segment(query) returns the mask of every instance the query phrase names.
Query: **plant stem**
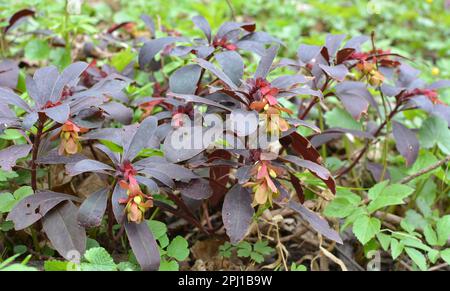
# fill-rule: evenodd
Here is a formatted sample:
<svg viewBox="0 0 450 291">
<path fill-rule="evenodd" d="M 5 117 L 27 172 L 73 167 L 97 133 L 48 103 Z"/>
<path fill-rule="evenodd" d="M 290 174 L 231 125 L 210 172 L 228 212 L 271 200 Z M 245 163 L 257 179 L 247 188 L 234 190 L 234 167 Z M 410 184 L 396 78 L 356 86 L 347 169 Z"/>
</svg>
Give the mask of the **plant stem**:
<svg viewBox="0 0 450 291">
<path fill-rule="evenodd" d="M 432 171 L 445 164 L 449 162 L 450 160 L 450 155 L 444 159 L 419 171 L 415 173 L 400 180 L 398 183 L 403 184 L 405 184 L 420 176 Z"/>
<path fill-rule="evenodd" d="M 37 158 L 42 135 L 45 121 L 45 116 L 40 114 L 38 122 L 37 131 L 33 144 L 32 151 L 31 172 L 31 185 L 34 192 L 36 192 L 37 188 L 37 166 L 38 166 L 37 162 Z"/>
</svg>

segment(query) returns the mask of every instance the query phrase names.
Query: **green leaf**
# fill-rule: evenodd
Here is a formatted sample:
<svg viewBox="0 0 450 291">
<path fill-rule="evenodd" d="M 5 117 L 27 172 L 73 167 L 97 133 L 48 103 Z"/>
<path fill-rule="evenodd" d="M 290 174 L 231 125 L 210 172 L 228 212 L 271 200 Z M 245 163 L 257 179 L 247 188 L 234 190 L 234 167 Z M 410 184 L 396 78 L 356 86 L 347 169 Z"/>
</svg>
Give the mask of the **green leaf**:
<svg viewBox="0 0 450 291">
<path fill-rule="evenodd" d="M 68 262 L 62 261 L 53 260 L 49 260 L 44 262 L 44 270 L 47 271 L 67 271 L 68 267 Z"/>
<path fill-rule="evenodd" d="M 115 68 L 120 72 L 124 70 L 127 65 L 136 57 L 136 53 L 132 52 L 130 47 L 127 48 L 117 53 L 111 58 L 111 65 Z"/>
<path fill-rule="evenodd" d="M 344 189 L 345 190 L 338 190 L 335 198 L 329 203 L 325 209 L 324 214 L 329 217 L 344 218 L 352 214 L 355 209 L 359 204 L 361 202 L 361 198 L 357 195 L 348 190 Z"/>
<path fill-rule="evenodd" d="M 241 257 L 250 257 L 252 251 L 252 247 L 251 244 L 245 241 L 243 241 L 239 243 L 237 247 L 238 249 L 238 256 Z"/>
<path fill-rule="evenodd" d="M 450 248 L 448 248 L 446 249 L 441 251 L 440 254 L 441 258 L 448 264 L 450 265 Z"/>
<path fill-rule="evenodd" d="M 439 259 L 440 253 L 440 252 L 434 249 L 430 249 L 432 250 L 428 251 L 427 255 L 429 259 L 432 264 L 435 264 L 438 259 Z"/>
<path fill-rule="evenodd" d="M 391 238 L 390 236 L 385 234 L 381 232 L 377 234 L 378 241 L 379 241 L 384 251 L 388 251 L 391 242 Z"/>
<path fill-rule="evenodd" d="M 13 208 L 16 202 L 15 198 L 14 197 L 11 193 L 0 193 L 0 213 L 6 213 L 10 212 Z"/>
<path fill-rule="evenodd" d="M 393 184 L 383 188 L 380 190 L 381 187 L 377 187 L 376 191 L 371 194 L 369 192 L 369 196 L 372 200 L 370 204 L 369 204 L 367 208 L 370 213 L 372 213 L 379 209 L 387 206 L 403 204 L 404 202 L 403 200 L 414 192 L 414 189 L 406 185 L 398 184 Z"/>
<path fill-rule="evenodd" d="M 33 194 L 34 193 L 32 187 L 28 186 L 22 186 L 13 193 L 14 196 L 17 201 L 18 202 L 24 198 L 29 196 Z"/>
<path fill-rule="evenodd" d="M 259 253 L 255 252 L 251 252 L 250 257 L 251 259 L 257 263 L 262 263 L 264 260 L 264 256 Z"/>
<path fill-rule="evenodd" d="M 424 229 L 424 232 L 425 238 L 428 244 L 435 246 L 438 245 L 438 240 L 436 232 L 435 232 L 429 224 L 427 224 Z"/>
<path fill-rule="evenodd" d="M 33 39 L 27 43 L 24 49 L 25 54 L 25 58 L 31 60 L 43 60 L 48 58 L 50 53 L 50 49 L 47 41 L 46 40 L 38 39 Z"/>
<path fill-rule="evenodd" d="M 100 245 L 96 240 L 89 238 L 87 238 L 86 245 L 86 250 L 88 250 L 92 248 L 100 247 Z"/>
<path fill-rule="evenodd" d="M 14 171 L 10 171 L 8 172 L 1 169 L 0 170 L 0 182 L 4 182 L 10 179 L 12 179 L 18 177 L 18 174 L 15 172 Z"/>
<path fill-rule="evenodd" d="M 376 218 L 372 218 L 368 216 L 361 216 L 354 222 L 353 227 L 353 232 L 359 241 L 363 244 L 365 244 L 375 237 L 375 235 L 379 233 L 381 228 L 381 221 Z"/>
<path fill-rule="evenodd" d="M 171 261 L 161 260 L 160 264 L 159 271 L 178 271 L 179 269 L 179 265 L 176 261 L 172 260 Z"/>
<path fill-rule="evenodd" d="M 3 133 L 3 134 L 0 135 L 0 139 L 9 140 L 13 140 L 18 139 L 22 137 L 21 133 L 18 130 L 14 129 L 5 129 Z"/>
<path fill-rule="evenodd" d="M 404 248 L 404 247 L 403 243 L 399 242 L 397 239 L 393 238 L 391 240 L 391 253 L 392 257 L 394 260 L 403 252 Z"/>
<path fill-rule="evenodd" d="M 307 270 L 306 266 L 302 265 L 303 264 L 297 265 L 294 263 L 292 263 L 291 268 L 290 267 L 291 271 L 307 271 Z"/>
<path fill-rule="evenodd" d="M 178 261 L 182 261 L 186 259 L 189 255 L 189 253 L 188 242 L 183 237 L 179 236 L 177 236 L 172 240 L 167 248 L 167 255 L 178 260 Z"/>
<path fill-rule="evenodd" d="M 227 242 L 226 241 L 223 245 L 219 246 L 219 252 L 221 256 L 226 258 L 230 258 L 232 254 L 232 249 L 233 247 L 231 243 Z"/>
<path fill-rule="evenodd" d="M 326 112 L 324 116 L 326 123 L 329 127 L 336 127 L 349 129 L 356 130 L 360 130 L 362 129 L 362 125 L 355 120 L 348 112 L 340 108 L 336 107 L 330 111 Z"/>
<path fill-rule="evenodd" d="M 405 250 L 408 255 L 412 260 L 420 269 L 420 270 L 425 271 L 428 269 L 426 261 L 426 257 L 420 252 L 417 250 L 413 248 L 408 248 L 408 246 Z"/>
<path fill-rule="evenodd" d="M 419 131 L 419 139 L 422 147 L 427 148 L 431 148 L 436 145 L 446 154 L 450 154 L 450 147 L 449 149 L 450 141 L 450 132 L 447 121 L 440 117 L 436 116 L 431 116 L 425 121 Z"/>
<path fill-rule="evenodd" d="M 138 266 L 130 262 L 122 262 L 118 264 L 117 265 L 117 269 L 120 271 L 138 271 L 141 269 Z"/>
<path fill-rule="evenodd" d="M 155 238 L 155 239 L 159 239 L 160 238 L 167 233 L 167 228 L 166 224 L 156 220 L 148 220 L 147 223 L 151 231 Z"/>
<path fill-rule="evenodd" d="M 18 202 L 24 198 L 33 194 L 33 191 L 31 187 L 27 186 L 23 186 L 18 189 L 12 194 L 8 193 L 0 193 L 0 213 L 6 213 L 11 211 Z"/>
<path fill-rule="evenodd" d="M 254 251 L 259 253 L 262 255 L 267 255 L 271 254 L 274 250 L 272 247 L 268 246 L 268 241 L 257 241 L 254 245 L 253 247 Z"/>
<path fill-rule="evenodd" d="M 113 271 L 117 270 L 117 267 L 113 260 L 113 259 L 105 249 L 100 247 L 92 248 L 86 251 L 84 255 L 85 259 L 90 263 L 82 263 L 80 268 L 84 271 Z"/>
<path fill-rule="evenodd" d="M 441 218 L 438 221 L 436 225 L 436 229 L 438 238 L 438 245 L 440 246 L 444 246 L 449 238 L 450 236 L 450 215 L 446 215 Z"/>
</svg>

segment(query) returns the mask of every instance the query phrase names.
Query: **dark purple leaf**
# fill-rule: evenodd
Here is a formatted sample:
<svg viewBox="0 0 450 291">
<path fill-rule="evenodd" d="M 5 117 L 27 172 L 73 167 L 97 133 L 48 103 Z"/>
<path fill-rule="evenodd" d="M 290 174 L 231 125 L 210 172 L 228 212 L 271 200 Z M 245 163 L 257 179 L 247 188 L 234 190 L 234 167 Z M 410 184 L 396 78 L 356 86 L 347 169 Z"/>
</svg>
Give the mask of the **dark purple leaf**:
<svg viewBox="0 0 450 291">
<path fill-rule="evenodd" d="M 10 17 L 8 25 L 4 28 L 4 32 L 5 34 L 23 20 L 25 17 L 34 16 L 35 12 L 35 11 L 28 9 L 22 9 L 16 12 Z"/>
<path fill-rule="evenodd" d="M 352 38 L 346 43 L 344 47 L 347 48 L 353 48 L 357 50 L 359 50 L 361 45 L 368 41 L 370 39 L 368 36 L 362 35 L 361 36 L 357 36 Z"/>
<path fill-rule="evenodd" d="M 0 64 L 0 87 L 4 87 L 12 89 L 14 89 L 17 87 L 19 74 L 19 68 L 17 62 L 15 61 L 5 59 L 5 60 L 1 61 Z"/>
<path fill-rule="evenodd" d="M 112 142 L 118 145 L 122 145 L 122 137 L 121 135 L 122 129 L 118 128 L 102 128 L 104 129 L 100 129 L 88 132 L 89 133 L 84 134 L 81 138 L 85 140 L 107 140 Z"/>
<path fill-rule="evenodd" d="M 394 138 L 396 142 L 396 147 L 399 152 L 406 160 L 406 166 L 410 166 L 414 163 L 418 156 L 418 152 L 420 147 L 418 140 L 415 133 L 400 123 L 393 121 L 392 125 L 393 127 L 393 132 Z"/>
<path fill-rule="evenodd" d="M 281 45 L 283 45 L 283 43 L 280 39 L 276 38 L 269 34 L 265 32 L 260 31 L 256 31 L 248 34 L 241 38 L 239 41 L 250 41 L 263 44 L 277 43 Z"/>
<path fill-rule="evenodd" d="M 336 58 L 336 64 L 340 64 L 347 60 L 355 51 L 355 49 L 353 48 L 345 48 L 343 49 L 338 51 Z"/>
<path fill-rule="evenodd" d="M 193 179 L 195 180 L 192 180 L 188 183 L 179 183 L 177 187 L 181 194 L 192 199 L 197 200 L 201 200 L 209 198 L 212 194 L 212 190 L 210 186 L 209 185 L 209 181 L 208 181 L 204 179 Z"/>
<path fill-rule="evenodd" d="M 321 64 L 319 64 L 319 67 L 330 77 L 336 80 L 341 82 L 345 80 L 345 78 L 349 72 L 346 66 L 342 64 L 335 66 L 329 66 Z"/>
<path fill-rule="evenodd" d="M 309 223 L 311 227 L 319 233 L 327 238 L 340 244 L 344 244 L 341 238 L 337 232 L 331 228 L 326 220 L 322 218 L 317 214 L 308 209 L 299 203 L 291 200 L 288 205 L 292 209 L 301 215 L 302 218 Z"/>
<path fill-rule="evenodd" d="M 107 206 L 109 188 L 103 188 L 92 194 L 84 200 L 78 212 L 78 221 L 82 227 L 88 228 L 100 226 Z"/>
<path fill-rule="evenodd" d="M 157 54 L 166 46 L 176 42 L 185 41 L 185 39 L 180 37 L 164 37 L 162 38 L 154 39 L 146 42 L 142 48 L 140 49 L 139 56 L 139 65 L 141 69 L 143 69 L 147 67 L 152 61 Z"/>
<path fill-rule="evenodd" d="M 51 93 L 57 79 L 59 75 L 58 69 L 54 66 L 49 66 L 47 67 L 41 68 L 35 71 L 32 79 L 27 78 L 27 90 L 31 98 L 35 101 L 38 108 L 43 107 L 48 100 L 50 100 Z"/>
<path fill-rule="evenodd" d="M 38 156 L 38 158 L 36 162 L 39 164 L 44 164 L 48 165 L 53 164 L 63 164 L 76 163 L 81 161 L 87 159 L 87 157 L 81 154 L 76 154 L 67 156 L 65 155 L 61 155 L 58 153 L 58 149 L 54 149 L 44 154 L 41 153 L 39 154 L 43 156 Z"/>
<path fill-rule="evenodd" d="M 9 90 L 2 88 L 0 88 L 0 102 L 4 103 L 5 104 L 18 106 L 28 112 L 32 111 L 31 110 L 29 106 L 21 97 Z"/>
<path fill-rule="evenodd" d="M 70 113 L 70 109 L 69 105 L 63 103 L 61 105 L 49 108 L 44 110 L 43 112 L 51 119 L 61 124 L 63 124 L 68 120 Z"/>
<path fill-rule="evenodd" d="M 195 94 L 197 89 L 197 85 L 201 75 L 201 66 L 194 64 L 190 64 L 179 69 L 172 73 L 169 79 L 169 87 L 171 92 L 181 94 Z"/>
<path fill-rule="evenodd" d="M 336 85 L 336 94 L 338 98 L 342 101 L 344 106 L 349 113 L 357 120 L 361 119 L 362 114 L 366 114 L 369 106 L 369 102 L 366 97 L 369 93 L 366 88 L 357 87 L 353 87 L 352 84 L 354 82 L 344 82 Z"/>
<path fill-rule="evenodd" d="M 273 62 L 278 52 L 279 46 L 280 45 L 274 45 L 267 49 L 266 52 L 261 58 L 254 76 L 256 78 L 266 78 L 268 74 L 269 73 Z"/>
<path fill-rule="evenodd" d="M 225 23 L 221 25 L 217 33 L 217 37 L 221 38 L 228 35 L 231 32 L 241 29 L 244 29 L 245 31 L 252 32 L 255 30 L 256 26 L 254 23 L 245 23 L 229 22 L 225 22 Z"/>
<path fill-rule="evenodd" d="M 196 95 L 182 94 L 178 94 L 171 92 L 170 92 L 166 95 L 168 96 L 177 98 L 182 99 L 187 102 L 190 102 L 203 104 L 217 107 L 223 109 L 230 112 L 230 108 L 224 106 L 219 103 L 212 101 L 206 98 L 201 97 Z"/>
<path fill-rule="evenodd" d="M 30 152 L 32 147 L 31 145 L 24 144 L 22 145 L 13 145 L 7 148 L 0 151 L 0 166 L 2 170 L 7 171 L 11 171 L 14 166 L 16 165 L 16 161 L 21 158 L 28 156 L 29 152 Z"/>
<path fill-rule="evenodd" d="M 53 102 L 58 102 L 61 97 L 65 86 L 70 82 L 75 80 L 80 76 L 82 72 L 86 70 L 89 65 L 88 63 L 82 62 L 75 62 L 67 67 L 59 76 L 54 84 L 54 87 L 52 88 L 50 100 Z"/>
<path fill-rule="evenodd" d="M 342 42 L 346 37 L 346 35 L 345 34 L 337 35 L 332 35 L 330 34 L 326 36 L 326 46 L 328 50 L 328 52 L 330 56 L 334 56 L 339 49 L 342 43 Z"/>
<path fill-rule="evenodd" d="M 211 28 L 208 22 L 203 16 L 199 15 L 193 17 L 192 20 L 197 27 L 202 30 L 206 37 L 209 43 L 211 42 Z"/>
<path fill-rule="evenodd" d="M 154 133 L 157 126 L 157 119 L 151 116 L 143 120 L 140 124 L 135 134 L 130 142 L 128 146 L 124 146 L 124 152 L 123 161 L 127 160 L 132 161 L 139 153 L 142 150 L 147 146 L 148 142 Z"/>
<path fill-rule="evenodd" d="M 114 169 L 110 166 L 99 161 L 88 159 L 86 159 L 73 164 L 67 164 L 66 167 L 66 171 L 70 176 L 74 176 L 87 172 L 96 172 L 107 173 L 107 171 L 114 171 Z"/>
<path fill-rule="evenodd" d="M 128 107 L 127 107 L 121 103 L 115 102 L 112 101 L 104 104 L 99 107 L 106 112 L 111 118 L 123 124 L 130 124 L 132 120 L 133 116 L 133 110 Z"/>
<path fill-rule="evenodd" d="M 284 75 L 273 80 L 271 83 L 272 86 L 277 88 L 286 90 L 291 88 L 291 87 L 299 84 L 303 84 L 308 82 L 308 81 L 305 76 L 301 75 Z"/>
<path fill-rule="evenodd" d="M 200 178 L 188 169 L 182 166 L 176 164 L 164 163 L 147 163 L 146 168 L 149 169 L 153 169 L 159 172 L 165 173 L 167 176 L 173 179 L 178 181 L 187 182 L 191 180 L 191 179 L 195 179 Z"/>
<path fill-rule="evenodd" d="M 246 40 L 241 40 L 236 43 L 236 45 L 237 47 L 242 50 L 249 51 L 255 53 L 260 56 L 264 55 L 264 54 L 266 50 L 264 44 L 258 42 Z"/>
<path fill-rule="evenodd" d="M 141 184 L 145 185 L 150 193 L 154 194 L 159 192 L 159 188 L 156 182 L 152 179 L 142 176 L 138 175 L 140 176 L 136 176 L 136 180 Z"/>
<path fill-rule="evenodd" d="M 138 262 L 141 267 L 142 271 L 153 271 L 158 270 L 160 263 L 160 255 L 159 251 L 158 246 L 149 228 L 146 223 L 142 223 L 138 224 L 131 222 L 126 221 L 124 224 L 125 226 L 125 230 L 134 254 Z"/>
<path fill-rule="evenodd" d="M 194 59 L 194 62 L 198 63 L 200 66 L 209 71 L 217 77 L 227 86 L 231 89 L 233 90 L 237 90 L 238 88 L 235 84 L 228 76 L 228 75 L 218 68 L 213 64 L 205 60 L 197 58 L 198 59 Z"/>
<path fill-rule="evenodd" d="M 16 230 L 21 230 L 33 224 L 42 218 L 52 209 L 57 205 L 64 201 L 71 200 L 77 200 L 77 197 L 65 194 L 48 191 L 44 191 L 42 192 L 38 192 L 21 200 L 13 209 L 8 215 L 6 219 L 13 221 Z"/>
<path fill-rule="evenodd" d="M 449 128 L 450 126 L 450 106 L 443 104 L 436 104 L 433 109 L 432 114 L 436 116 L 440 117 L 447 121 Z"/>
<path fill-rule="evenodd" d="M 122 204 L 118 202 L 121 200 L 126 199 L 128 198 L 127 191 L 124 189 L 117 183 L 114 188 L 111 200 L 112 200 L 112 205 L 114 216 L 116 220 L 119 224 L 123 223 L 126 219 L 125 214 L 125 204 Z"/>
<path fill-rule="evenodd" d="M 243 77 L 244 71 L 244 63 L 241 56 L 237 52 L 233 51 L 227 51 L 216 54 L 215 57 L 222 68 L 224 73 L 231 79 L 233 83 L 239 86 Z"/>
<path fill-rule="evenodd" d="M 79 254 L 84 254 L 86 246 L 86 239 L 87 241 L 85 230 L 78 223 L 77 218 L 78 208 L 70 201 L 66 201 L 46 214 L 42 220 L 43 228 L 53 247 L 57 250 L 59 254 L 67 260 L 71 260 L 76 253 L 73 252 L 75 251 Z"/>
<path fill-rule="evenodd" d="M 391 178 L 388 168 L 384 169 L 384 166 L 380 164 L 374 163 L 369 162 L 367 165 L 367 169 L 370 171 L 376 182 L 379 182 L 383 180 L 390 180 Z"/>
<path fill-rule="evenodd" d="M 312 60 L 317 57 L 322 49 L 322 47 L 318 46 L 311 45 L 307 45 L 301 44 L 297 52 L 297 57 L 298 55 L 299 60 L 305 64 L 309 63 Z"/>
<path fill-rule="evenodd" d="M 254 213 L 254 210 L 252 206 L 252 198 L 250 192 L 245 188 L 238 184 L 235 184 L 226 195 L 223 203 L 222 216 L 223 221 L 226 232 L 230 239 L 231 243 L 236 244 L 244 238 L 251 224 Z"/>
<path fill-rule="evenodd" d="M 146 14 L 142 14 L 140 17 L 143 21 L 145 24 L 145 25 L 150 32 L 152 37 L 156 36 L 155 35 L 155 24 L 153 20 L 147 15 Z"/>
<path fill-rule="evenodd" d="M 325 183 L 330 190 L 334 193 L 336 193 L 336 187 L 334 179 L 330 172 L 324 167 L 319 164 L 313 162 L 308 160 L 303 160 L 296 156 L 288 155 L 282 157 L 282 159 L 292 163 L 300 167 L 308 169 L 308 170 L 320 179 L 325 182 Z"/>
<path fill-rule="evenodd" d="M 450 80 L 440 80 L 438 81 L 437 81 L 428 86 L 427 88 L 432 90 L 436 90 L 438 89 L 450 87 Z"/>
<path fill-rule="evenodd" d="M 170 188 L 174 188 L 175 187 L 175 183 L 173 182 L 172 178 L 167 175 L 169 174 L 156 168 L 144 168 L 139 171 L 139 173 L 149 175 L 153 178 L 159 181 Z"/>
<path fill-rule="evenodd" d="M 236 172 L 236 178 L 238 179 L 238 183 L 240 184 L 244 184 L 250 180 L 251 176 L 251 171 L 253 167 L 251 166 L 241 166 L 243 167 L 239 167 Z"/>
</svg>

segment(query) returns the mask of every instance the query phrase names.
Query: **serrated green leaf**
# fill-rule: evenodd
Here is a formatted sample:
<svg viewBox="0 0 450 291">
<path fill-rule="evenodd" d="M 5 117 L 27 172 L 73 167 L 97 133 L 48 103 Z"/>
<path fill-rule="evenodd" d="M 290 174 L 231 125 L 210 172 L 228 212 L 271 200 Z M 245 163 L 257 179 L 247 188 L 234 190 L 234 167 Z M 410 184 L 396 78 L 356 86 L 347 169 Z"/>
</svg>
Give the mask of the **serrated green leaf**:
<svg viewBox="0 0 450 291">
<path fill-rule="evenodd" d="M 82 263 L 80 268 L 84 271 L 114 271 L 118 269 L 113 259 L 110 255 L 105 249 L 100 247 L 90 249 L 85 252 L 84 256 L 88 263 Z"/>
<path fill-rule="evenodd" d="M 384 251 L 388 251 L 390 245 L 391 239 L 391 237 L 390 236 L 385 234 L 381 232 L 376 235 L 379 242 Z"/>
<path fill-rule="evenodd" d="M 407 248 L 409 247 L 405 248 L 405 251 L 411 259 L 420 269 L 420 270 L 425 271 L 428 269 L 426 261 L 426 257 L 419 251 L 413 248 Z"/>
<path fill-rule="evenodd" d="M 329 203 L 325 209 L 324 214 L 329 217 L 344 218 L 350 215 L 359 204 L 361 202 L 361 198 L 357 195 L 348 190 L 344 189 L 345 190 L 338 190 L 335 198 Z"/>
<path fill-rule="evenodd" d="M 428 244 L 435 246 L 438 245 L 438 240 L 436 232 L 435 232 L 429 224 L 427 224 L 424 229 L 424 235 L 426 240 Z"/>
<path fill-rule="evenodd" d="M 264 256 L 257 252 L 251 252 L 250 257 L 251 259 L 257 263 L 262 263 L 264 260 Z"/>
<path fill-rule="evenodd" d="M 376 193 L 372 193 L 371 199 L 372 199 L 367 208 L 371 214 L 377 210 L 387 206 L 395 205 L 399 205 L 404 203 L 403 199 L 404 199 L 413 193 L 414 189 L 406 185 L 398 184 L 394 184 L 387 186 L 380 191 Z"/>
<path fill-rule="evenodd" d="M 266 241 L 257 241 L 254 245 L 253 247 L 254 251 L 259 253 L 263 255 L 267 255 L 271 254 L 274 250 L 272 247 L 268 246 L 268 242 Z"/>
<path fill-rule="evenodd" d="M 376 218 L 372 218 L 368 216 L 361 216 L 354 222 L 353 227 L 353 232 L 357 238 L 363 245 L 370 241 L 371 239 L 375 237 L 375 235 L 379 233 L 381 228 L 381 221 Z"/>
<path fill-rule="evenodd" d="M 403 243 L 399 242 L 397 239 L 393 238 L 391 240 L 391 253 L 392 257 L 394 260 L 398 258 L 398 256 L 400 256 L 404 249 L 404 247 Z"/>
<path fill-rule="evenodd" d="M 446 215 L 439 219 L 436 225 L 436 230 L 438 238 L 438 245 L 440 246 L 444 246 L 449 238 L 450 236 L 450 215 Z"/>
<path fill-rule="evenodd" d="M 441 251 L 440 254 L 441 258 L 448 264 L 450 265 L 450 248 L 448 248 L 446 249 Z"/>
</svg>

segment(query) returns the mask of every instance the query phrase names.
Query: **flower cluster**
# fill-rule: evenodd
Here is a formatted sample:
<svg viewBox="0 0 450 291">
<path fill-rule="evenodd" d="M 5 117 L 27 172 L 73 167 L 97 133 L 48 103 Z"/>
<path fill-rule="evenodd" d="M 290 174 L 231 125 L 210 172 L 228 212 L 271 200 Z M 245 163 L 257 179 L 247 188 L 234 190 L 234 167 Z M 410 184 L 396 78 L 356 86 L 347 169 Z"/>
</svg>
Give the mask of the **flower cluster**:
<svg viewBox="0 0 450 291">
<path fill-rule="evenodd" d="M 79 140 L 79 133 L 87 132 L 87 129 L 79 127 L 74 123 L 69 120 L 61 127 L 60 138 L 61 142 L 58 151 L 59 155 L 72 155 L 81 152 L 82 148 L 81 144 Z"/>
<path fill-rule="evenodd" d="M 281 106 L 276 98 L 279 92 L 279 89 L 272 86 L 270 82 L 262 78 L 258 78 L 254 79 L 248 79 L 247 84 L 250 90 L 250 95 L 253 99 L 250 105 L 250 109 L 254 110 L 260 113 L 265 113 L 267 116 L 267 128 L 268 132 L 277 132 L 281 131 L 283 132 L 289 130 L 289 125 L 286 120 L 281 117 L 281 113 L 285 112 L 292 115 L 291 111 Z"/>
<path fill-rule="evenodd" d="M 364 76 L 367 76 L 369 83 L 373 86 L 379 86 L 383 83 L 384 79 L 384 75 L 378 70 L 378 67 L 384 67 L 395 68 L 400 66 L 400 62 L 390 59 L 391 51 L 378 50 L 367 52 L 355 52 L 349 56 L 349 60 L 357 60 L 356 66 L 359 71 L 361 71 Z"/>
<path fill-rule="evenodd" d="M 143 222 L 145 212 L 150 208 L 153 207 L 153 200 L 152 196 L 143 193 L 135 176 L 136 175 L 136 171 L 130 163 L 125 163 L 122 170 L 124 179 L 119 182 L 121 187 L 127 191 L 127 198 L 119 199 L 119 204 L 126 204 L 125 211 L 126 211 L 128 220 L 137 223 Z"/>
</svg>

